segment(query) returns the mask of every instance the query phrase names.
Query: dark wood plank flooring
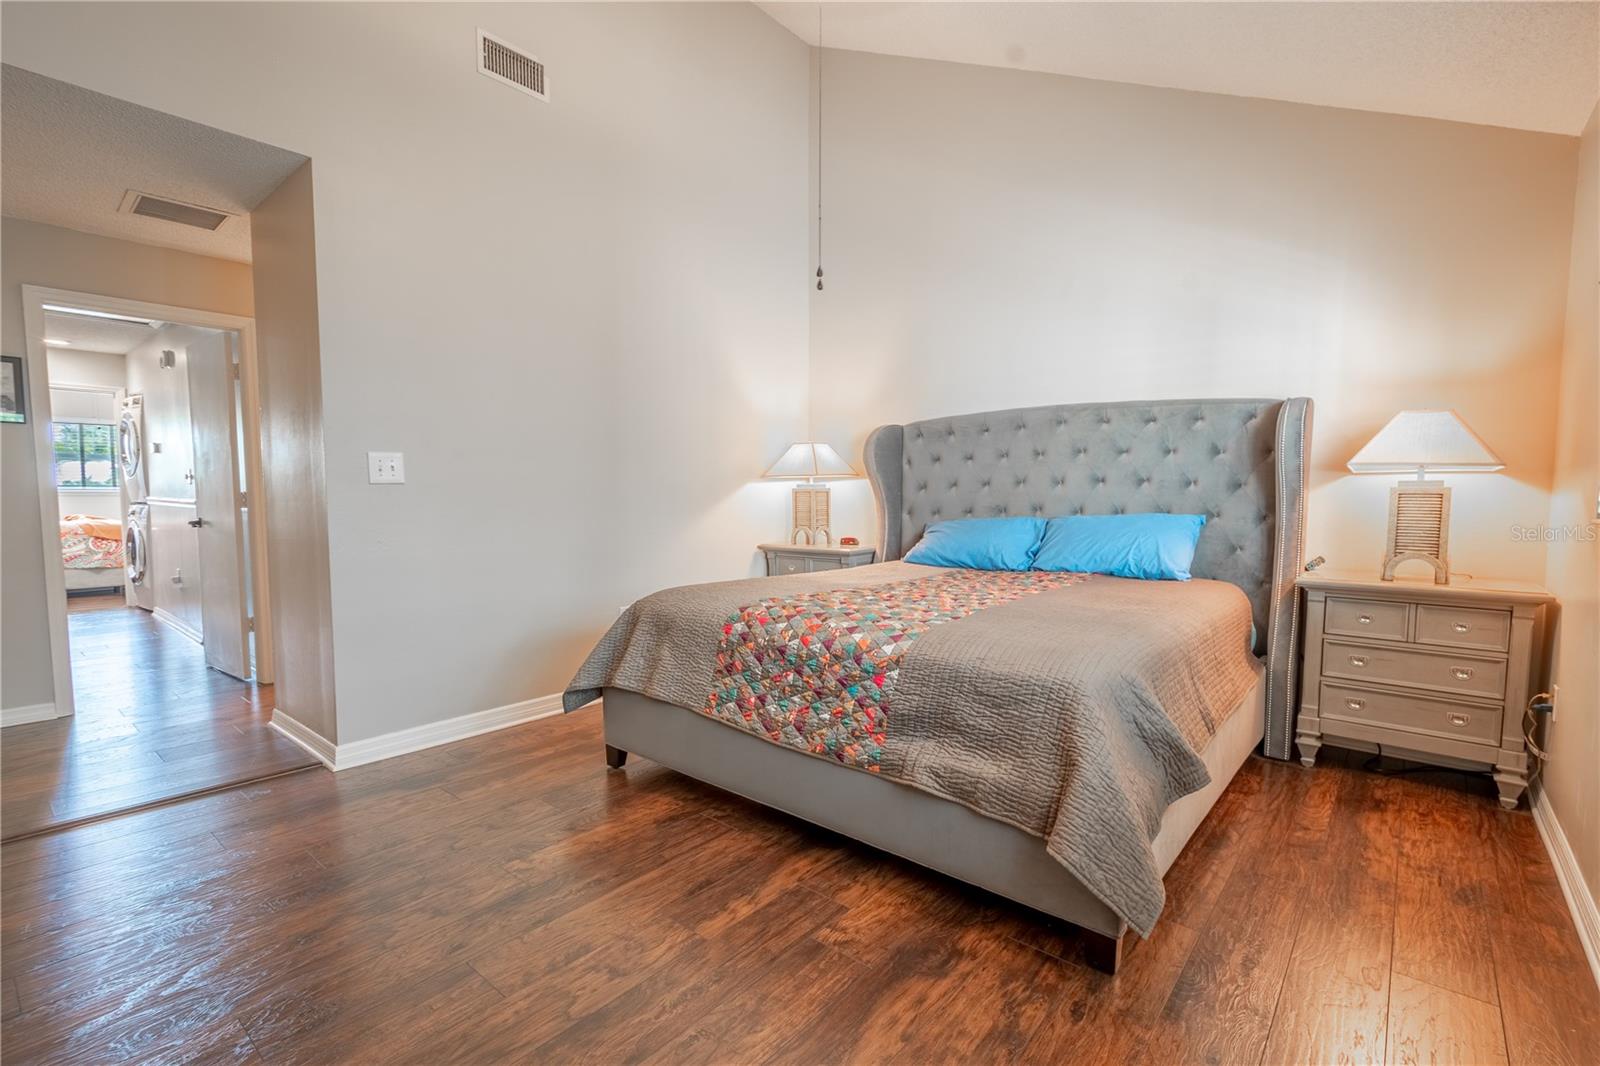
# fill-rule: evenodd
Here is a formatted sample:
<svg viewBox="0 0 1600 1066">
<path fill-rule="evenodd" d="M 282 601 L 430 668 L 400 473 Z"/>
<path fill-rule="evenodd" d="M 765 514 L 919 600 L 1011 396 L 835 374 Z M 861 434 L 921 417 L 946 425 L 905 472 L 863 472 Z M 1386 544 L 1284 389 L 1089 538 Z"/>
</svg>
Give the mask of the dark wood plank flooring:
<svg viewBox="0 0 1600 1066">
<path fill-rule="evenodd" d="M 1498 811 L 1493 791 L 1454 774 L 1378 778 L 1331 751 L 1316 770 L 1252 758 L 1168 876 L 1169 909 L 1151 940 L 1133 943 L 1116 979 L 1086 967 L 1077 935 L 998 899 L 686 779 L 635 756 L 624 771 L 605 771 L 598 711 L 586 710 L 333 775 L 317 769 L 0 847 L 0 939 L 6 1063 L 149 1061 L 355 1062 L 1034 1063 L 1593 1063 L 1600 1044 L 1600 998 L 1530 816 Z"/>
<path fill-rule="evenodd" d="M 0 736 L 0 837 L 7 840 L 49 828 L 318 764 L 306 752 L 268 727 L 272 706 L 271 686 L 254 686 L 205 667 L 203 647 L 139 609 L 126 607 L 122 595 L 69 597 L 69 630 L 76 710 L 72 717 L 6 728 Z"/>
</svg>

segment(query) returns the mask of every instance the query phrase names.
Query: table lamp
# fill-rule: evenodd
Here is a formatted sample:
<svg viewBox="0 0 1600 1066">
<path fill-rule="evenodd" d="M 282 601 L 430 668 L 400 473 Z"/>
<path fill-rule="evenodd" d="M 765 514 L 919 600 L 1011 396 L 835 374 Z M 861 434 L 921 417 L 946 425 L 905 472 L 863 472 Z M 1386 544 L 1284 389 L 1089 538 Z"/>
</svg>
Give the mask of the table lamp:
<svg viewBox="0 0 1600 1066">
<path fill-rule="evenodd" d="M 765 472 L 763 478 L 783 480 L 803 480 L 793 488 L 791 543 L 818 544 L 831 544 L 829 489 L 825 483 L 817 483 L 829 479 L 854 478 L 860 476 L 828 444 L 805 441 L 792 444 L 778 461 Z"/>
<path fill-rule="evenodd" d="M 1391 489 L 1387 540 L 1381 579 L 1391 581 L 1399 564 L 1414 559 L 1427 562 L 1434 568 L 1434 584 L 1449 584 L 1447 551 L 1449 530 L 1450 490 L 1442 481 L 1425 479 L 1428 473 L 1488 472 L 1500 470 L 1505 464 L 1452 410 L 1405 410 L 1396 415 L 1348 462 L 1348 469 L 1356 473 L 1415 473 L 1415 480 L 1403 480 Z"/>
</svg>

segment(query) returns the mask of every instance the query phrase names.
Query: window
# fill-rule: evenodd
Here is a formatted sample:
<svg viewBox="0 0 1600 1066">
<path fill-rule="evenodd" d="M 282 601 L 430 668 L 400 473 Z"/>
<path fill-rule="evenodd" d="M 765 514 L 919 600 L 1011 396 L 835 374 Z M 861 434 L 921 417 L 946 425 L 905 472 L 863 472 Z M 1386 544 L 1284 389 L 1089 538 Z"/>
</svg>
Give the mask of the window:
<svg viewBox="0 0 1600 1066">
<path fill-rule="evenodd" d="M 57 487 L 65 489 L 110 489 L 118 486 L 118 468 L 115 455 L 116 427 L 110 424 L 77 422 L 57 422 L 52 424 L 53 448 Z"/>
</svg>

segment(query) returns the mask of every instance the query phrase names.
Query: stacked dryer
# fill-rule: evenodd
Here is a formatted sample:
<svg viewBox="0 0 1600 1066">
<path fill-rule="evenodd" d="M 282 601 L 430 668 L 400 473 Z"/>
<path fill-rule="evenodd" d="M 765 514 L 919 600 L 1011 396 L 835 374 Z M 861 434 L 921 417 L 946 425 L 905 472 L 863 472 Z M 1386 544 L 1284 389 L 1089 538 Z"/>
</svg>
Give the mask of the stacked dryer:
<svg viewBox="0 0 1600 1066">
<path fill-rule="evenodd" d="M 149 567 L 150 526 L 144 448 L 143 397 L 135 394 L 123 400 L 119 417 L 117 453 L 128 510 L 124 535 L 124 550 L 127 582 L 125 587 L 127 604 L 153 611 L 155 604 L 151 582 L 153 574 Z"/>
</svg>

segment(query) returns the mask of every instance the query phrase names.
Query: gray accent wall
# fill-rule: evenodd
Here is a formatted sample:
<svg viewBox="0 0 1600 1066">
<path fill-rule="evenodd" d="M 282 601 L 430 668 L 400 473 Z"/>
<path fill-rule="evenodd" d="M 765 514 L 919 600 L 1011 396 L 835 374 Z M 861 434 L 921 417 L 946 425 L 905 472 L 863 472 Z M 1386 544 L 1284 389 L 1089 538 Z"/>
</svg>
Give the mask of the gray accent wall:
<svg viewBox="0 0 1600 1066">
<path fill-rule="evenodd" d="M 760 543 L 785 537 L 788 487 L 758 477 L 789 442 L 807 437 L 808 47 L 751 4 L 6 4 L 0 11 L 5 62 L 311 158 L 315 216 L 314 283 L 305 269 L 294 302 L 316 302 L 318 370 L 289 386 L 320 399 L 324 484 L 301 482 L 269 503 L 327 510 L 327 596 L 305 620 L 279 620 L 280 664 L 300 639 L 329 655 L 303 689 L 279 675 L 285 712 L 341 745 L 557 692 L 622 605 L 661 586 L 761 574 Z M 549 72 L 550 100 L 537 100 L 477 73 L 474 48 L 478 26 L 540 57 Z M 294 567 L 321 569 L 323 545 L 316 539 L 273 546 L 272 572 L 280 590 Z M 405 485 L 368 485 L 367 450 L 405 452 Z M 277 356 L 264 277 L 260 323 L 264 365 Z M 311 472 L 318 460 L 306 425 L 294 469 Z M 268 396 L 284 383 L 266 366 Z"/>
<path fill-rule="evenodd" d="M 267 558 L 271 594 L 275 711 L 335 744 L 340 740 L 334 672 L 334 643 L 325 458 L 312 163 L 306 162 L 251 213 L 251 233 L 255 286 Z"/>
</svg>

